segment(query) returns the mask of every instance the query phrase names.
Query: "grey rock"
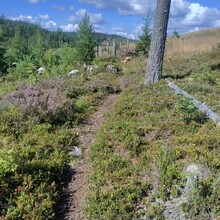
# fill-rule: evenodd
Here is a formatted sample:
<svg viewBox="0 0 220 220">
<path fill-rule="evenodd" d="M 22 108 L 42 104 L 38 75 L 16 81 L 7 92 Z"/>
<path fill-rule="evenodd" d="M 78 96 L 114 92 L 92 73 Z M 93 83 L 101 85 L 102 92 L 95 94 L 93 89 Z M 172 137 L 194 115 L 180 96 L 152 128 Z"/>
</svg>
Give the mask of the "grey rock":
<svg viewBox="0 0 220 220">
<path fill-rule="evenodd" d="M 119 68 L 117 66 L 110 64 L 106 66 L 106 71 L 112 73 L 118 73 L 119 72 Z"/>
<path fill-rule="evenodd" d="M 76 156 L 81 156 L 82 154 L 82 150 L 79 148 L 75 146 L 74 147 L 73 149 L 70 153 L 71 155 Z"/>
<path fill-rule="evenodd" d="M 86 72 L 92 73 L 96 72 L 99 68 L 98 65 L 94 64 L 96 65 L 88 65 L 84 64 L 83 67 Z"/>
<path fill-rule="evenodd" d="M 44 74 L 46 70 L 44 67 L 39 67 L 41 68 L 37 69 L 37 72 L 40 74 Z"/>
<path fill-rule="evenodd" d="M 73 70 L 68 73 L 68 76 L 75 76 L 81 72 L 77 69 Z"/>
</svg>

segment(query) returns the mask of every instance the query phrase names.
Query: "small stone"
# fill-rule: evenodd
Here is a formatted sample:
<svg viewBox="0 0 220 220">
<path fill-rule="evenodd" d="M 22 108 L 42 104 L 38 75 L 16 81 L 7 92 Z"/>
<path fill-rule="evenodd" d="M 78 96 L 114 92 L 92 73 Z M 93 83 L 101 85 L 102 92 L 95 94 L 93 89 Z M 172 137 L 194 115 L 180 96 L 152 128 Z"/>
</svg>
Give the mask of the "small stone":
<svg viewBox="0 0 220 220">
<path fill-rule="evenodd" d="M 82 150 L 79 148 L 75 146 L 74 147 L 73 149 L 70 153 L 71 155 L 76 156 L 81 156 L 82 154 Z"/>
</svg>

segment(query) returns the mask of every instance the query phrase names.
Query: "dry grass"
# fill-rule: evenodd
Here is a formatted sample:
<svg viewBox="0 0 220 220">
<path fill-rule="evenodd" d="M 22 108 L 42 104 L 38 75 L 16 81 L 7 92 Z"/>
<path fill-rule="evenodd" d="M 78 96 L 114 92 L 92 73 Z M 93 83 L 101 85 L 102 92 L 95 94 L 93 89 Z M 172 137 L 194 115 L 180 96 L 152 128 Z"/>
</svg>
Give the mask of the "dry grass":
<svg viewBox="0 0 220 220">
<path fill-rule="evenodd" d="M 199 52 L 208 52 L 212 50 L 216 45 L 220 43 L 220 28 L 215 28 L 217 29 L 209 29 L 192 33 L 179 36 L 181 38 L 171 37 L 167 40 L 166 53 L 166 58 L 180 57 L 185 56 L 189 54 L 193 54 Z"/>
</svg>

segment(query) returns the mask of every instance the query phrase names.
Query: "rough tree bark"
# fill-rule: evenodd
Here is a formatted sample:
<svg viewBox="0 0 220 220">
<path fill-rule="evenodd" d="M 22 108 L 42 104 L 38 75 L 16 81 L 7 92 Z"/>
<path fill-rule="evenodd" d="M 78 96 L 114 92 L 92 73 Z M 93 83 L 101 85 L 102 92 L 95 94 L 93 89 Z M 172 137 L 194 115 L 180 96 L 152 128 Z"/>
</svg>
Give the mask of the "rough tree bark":
<svg viewBox="0 0 220 220">
<path fill-rule="evenodd" d="M 162 76 L 163 59 L 164 55 L 165 45 L 167 33 L 167 27 L 168 23 L 169 15 L 171 0 L 157 0 L 156 14 L 155 14 L 153 30 L 148 62 L 145 78 L 144 84 L 150 84 L 159 81 Z"/>
</svg>

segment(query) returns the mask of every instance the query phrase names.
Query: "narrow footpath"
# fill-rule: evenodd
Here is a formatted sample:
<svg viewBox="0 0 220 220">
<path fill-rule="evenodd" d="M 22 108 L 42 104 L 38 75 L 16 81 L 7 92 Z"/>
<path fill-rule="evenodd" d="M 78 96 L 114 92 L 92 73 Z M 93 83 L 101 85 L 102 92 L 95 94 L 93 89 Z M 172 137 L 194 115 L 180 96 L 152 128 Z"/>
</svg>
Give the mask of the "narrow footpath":
<svg viewBox="0 0 220 220">
<path fill-rule="evenodd" d="M 83 207 L 86 196 L 87 197 L 89 189 L 88 190 L 89 184 L 89 175 L 91 168 L 88 153 L 90 146 L 94 143 L 96 134 L 104 121 L 106 113 L 108 113 L 115 104 L 119 94 L 111 94 L 106 97 L 99 106 L 96 112 L 93 113 L 90 117 L 87 124 L 83 125 L 82 129 L 80 130 L 79 145 L 80 149 L 82 149 L 82 157 L 78 163 L 75 169 L 70 169 L 67 178 L 68 183 L 64 190 L 62 198 L 59 205 L 58 211 L 56 214 L 56 220 L 84 220 L 86 219 L 83 213 Z M 125 80 L 123 76 L 119 76 L 117 81 L 121 88 L 123 89 L 130 83 Z"/>
</svg>

